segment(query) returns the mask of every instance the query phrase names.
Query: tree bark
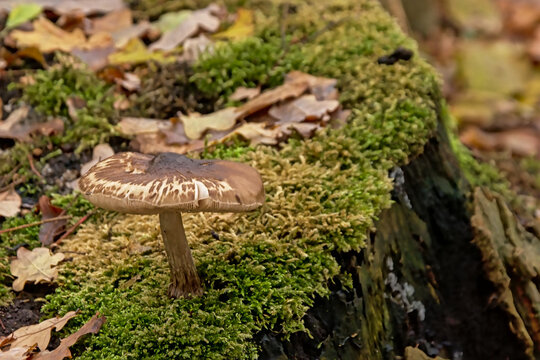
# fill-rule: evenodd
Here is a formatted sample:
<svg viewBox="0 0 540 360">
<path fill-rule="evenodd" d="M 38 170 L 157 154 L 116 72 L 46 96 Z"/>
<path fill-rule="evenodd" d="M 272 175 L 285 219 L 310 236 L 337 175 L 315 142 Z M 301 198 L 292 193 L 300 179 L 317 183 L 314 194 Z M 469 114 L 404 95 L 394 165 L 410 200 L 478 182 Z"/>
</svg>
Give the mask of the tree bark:
<svg viewBox="0 0 540 360">
<path fill-rule="evenodd" d="M 169 296 L 175 298 L 197 296 L 202 294 L 202 288 L 186 237 L 180 212 L 164 212 L 159 214 L 161 231 L 168 259 L 171 272 L 171 281 L 168 291 Z"/>
</svg>

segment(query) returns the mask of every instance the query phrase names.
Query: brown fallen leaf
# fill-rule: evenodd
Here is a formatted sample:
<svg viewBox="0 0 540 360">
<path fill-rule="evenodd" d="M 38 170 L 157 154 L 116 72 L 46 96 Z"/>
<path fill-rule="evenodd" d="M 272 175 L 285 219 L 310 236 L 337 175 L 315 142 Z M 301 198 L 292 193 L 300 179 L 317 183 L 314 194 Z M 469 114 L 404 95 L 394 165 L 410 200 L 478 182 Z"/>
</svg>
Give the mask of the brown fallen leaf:
<svg viewBox="0 0 540 360">
<path fill-rule="evenodd" d="M 74 48 L 71 52 L 71 54 L 77 57 L 89 67 L 93 71 L 97 71 L 103 68 L 108 65 L 108 57 L 115 52 L 115 47 L 111 45 L 109 46 L 90 49 L 84 49 Z"/>
<path fill-rule="evenodd" d="M 296 99 L 277 105 L 272 106 L 269 111 L 270 115 L 278 120 L 276 124 L 297 123 L 305 121 L 309 121 L 322 120 L 326 121 L 330 119 L 329 114 L 337 110 L 339 103 L 337 100 L 324 100 L 318 101 L 314 95 L 305 95 Z"/>
<path fill-rule="evenodd" d="M 520 156 L 540 156 L 540 134 L 535 130 L 528 128 L 519 128 L 507 130 L 500 132 L 486 132 L 476 127 L 469 127 L 461 132 L 460 139 L 464 144 L 470 147 L 488 151 L 510 151 L 512 154 Z"/>
<path fill-rule="evenodd" d="M 189 143 L 190 139 L 186 135 L 184 129 L 184 125 L 179 121 L 176 118 L 175 121 L 170 122 L 170 126 L 166 129 L 160 130 L 160 131 L 165 137 L 165 145 L 184 145 Z"/>
<path fill-rule="evenodd" d="M 101 32 L 113 33 L 116 31 L 130 27 L 133 23 L 132 14 L 130 9 L 126 8 L 115 10 L 110 12 L 104 16 L 99 18 L 92 19 L 87 29 L 85 29 L 86 33 L 90 35 L 95 34 Z"/>
<path fill-rule="evenodd" d="M 259 95 L 261 91 L 260 87 L 254 88 L 238 87 L 230 97 L 229 95 L 229 99 L 235 101 L 239 101 L 247 99 L 250 100 L 254 98 Z"/>
<path fill-rule="evenodd" d="M 93 148 L 93 153 L 92 160 L 86 163 L 81 166 L 80 175 L 84 175 L 89 169 L 100 161 L 114 155 L 115 152 L 109 144 L 103 143 L 105 144 L 99 144 Z"/>
<path fill-rule="evenodd" d="M 305 139 L 312 137 L 315 132 L 316 131 L 322 128 L 318 123 L 287 123 L 280 125 L 279 128 L 283 134 L 287 135 L 291 135 L 293 130 L 299 134 Z"/>
<path fill-rule="evenodd" d="M 310 92 L 315 96 L 317 100 L 338 100 L 338 92 L 336 88 L 337 83 L 336 79 L 322 77 L 318 77 L 305 73 L 298 71 L 291 71 L 286 75 L 285 79 L 285 83 L 296 82 L 307 82 Z"/>
<path fill-rule="evenodd" d="M 64 229 L 67 223 L 66 219 L 48 222 L 41 224 L 39 234 L 39 239 L 42 245 L 47 246 L 53 243 L 56 236 L 60 234 Z M 51 204 L 50 199 L 45 194 L 39 198 L 38 205 L 39 210 L 42 215 L 42 220 L 52 219 L 58 216 L 63 215 L 64 211 L 60 208 Z"/>
<path fill-rule="evenodd" d="M 38 348 L 42 351 L 46 350 L 51 338 L 51 332 L 54 328 L 58 332 L 65 326 L 68 321 L 76 316 L 78 312 L 70 311 L 62 317 L 57 317 L 45 320 L 38 324 L 23 327 L 16 330 L 11 335 L 14 339 L 14 341 L 10 343 L 10 349 L 21 348 L 27 350 L 36 344 Z"/>
<path fill-rule="evenodd" d="M 135 135 L 147 133 L 156 133 L 162 130 L 166 130 L 170 128 L 170 122 L 166 120 L 145 118 L 125 117 L 117 124 L 118 131 L 124 135 Z"/>
<path fill-rule="evenodd" d="M 111 33 L 112 38 L 114 42 L 115 47 L 118 49 L 125 47 L 131 39 L 137 38 L 141 37 L 150 32 L 152 28 L 150 23 L 144 20 L 134 25 L 120 29 L 116 31 Z"/>
<path fill-rule="evenodd" d="M 54 266 L 64 259 L 64 254 L 58 253 L 52 255 L 49 249 L 44 247 L 36 248 L 31 251 L 23 247 L 20 247 L 17 252 L 17 259 L 13 260 L 10 266 L 11 274 L 18 278 L 13 281 L 13 289 L 16 291 L 21 291 L 24 287 L 25 283 L 29 281 L 34 281 L 34 283 L 45 282 L 51 282 L 56 279 L 58 275 L 58 271 Z"/>
<path fill-rule="evenodd" d="M 28 360 L 32 359 L 33 354 L 32 353 L 32 349 L 20 348 L 10 348 L 9 350 L 3 351 L 0 352 L 0 360 Z"/>
<path fill-rule="evenodd" d="M 207 38 L 204 34 L 200 34 L 198 37 L 190 38 L 185 41 L 183 45 L 183 52 L 179 60 L 184 61 L 188 63 L 193 63 L 198 60 L 198 59 L 203 52 L 213 52 L 213 42 Z"/>
<path fill-rule="evenodd" d="M 0 122 L 0 138 L 9 138 L 13 139 L 22 140 L 26 139 L 26 132 L 21 124 L 21 123 L 27 116 L 29 112 L 30 108 L 27 106 L 21 106 L 21 107 L 12 111 L 6 120 Z"/>
<path fill-rule="evenodd" d="M 210 129 L 217 130 L 229 130 L 235 125 L 238 115 L 235 107 L 229 107 L 210 114 L 202 115 L 195 113 L 188 115 L 178 114 L 179 119 L 183 123 L 186 136 L 191 139 L 195 140 L 201 138 L 205 131 Z"/>
<path fill-rule="evenodd" d="M 124 73 L 122 78 L 118 78 L 114 81 L 123 88 L 129 91 L 134 91 L 139 89 L 141 84 L 141 80 L 140 79 L 136 74 L 128 72 Z"/>
<path fill-rule="evenodd" d="M 32 46 L 37 48 L 42 52 L 46 53 L 58 50 L 66 52 L 71 52 L 74 48 L 85 49 L 89 49 L 101 47 L 106 47 L 112 45 L 112 39 L 109 34 L 102 32 L 93 35 L 87 40 L 83 31 L 77 28 L 72 32 L 66 32 L 44 17 L 40 17 L 33 22 L 33 30 L 29 31 L 15 30 L 11 32 L 9 36 L 15 40 L 18 47 L 28 47 Z"/>
<path fill-rule="evenodd" d="M 204 147 L 204 140 L 194 140 L 187 144 L 183 145 L 167 145 L 165 142 L 165 137 L 162 133 L 145 133 L 137 135 L 131 143 L 132 148 L 137 151 L 148 154 L 155 154 L 163 152 L 173 152 L 181 154 L 184 154 L 188 152 L 202 150 Z"/>
<path fill-rule="evenodd" d="M 308 89 L 308 83 L 305 81 L 291 81 L 275 88 L 264 92 L 236 109 L 237 119 L 242 119 L 256 112 L 266 108 L 278 102 L 291 98 L 296 98 L 303 94 Z"/>
<path fill-rule="evenodd" d="M 41 5 L 44 8 L 59 14 L 66 14 L 78 12 L 81 12 L 86 15 L 97 13 L 105 13 L 116 10 L 121 9 L 125 7 L 123 0 L 2 0 L 0 3 L 0 10 L 5 10 L 9 12 L 14 7 L 22 4 L 33 3 Z"/>
<path fill-rule="evenodd" d="M 22 199 L 18 194 L 12 186 L 11 188 L 3 192 L 0 192 L 0 216 L 6 217 L 10 217 L 15 216 L 19 213 L 22 203 Z"/>
<path fill-rule="evenodd" d="M 212 4 L 207 7 L 193 12 L 188 16 L 177 26 L 171 30 L 164 33 L 161 38 L 150 46 L 150 50 L 161 50 L 168 51 L 172 50 L 183 43 L 187 39 L 197 35 L 200 31 L 204 31 L 212 33 L 219 29 L 220 21 L 216 14 L 222 11 L 218 5 Z"/>
<path fill-rule="evenodd" d="M 224 142 L 238 135 L 249 141 L 251 146 L 255 146 L 259 144 L 274 145 L 278 143 L 277 139 L 281 134 L 281 130 L 278 128 L 267 128 L 267 125 L 264 123 L 246 123 L 235 129 L 230 133 L 226 136 L 215 142 Z"/>
<path fill-rule="evenodd" d="M 72 120 L 77 121 L 78 121 L 78 116 L 77 111 L 86 107 L 86 101 L 83 99 L 79 97 L 73 96 L 71 96 L 66 99 L 66 105 L 68 109 L 68 113 Z"/>
<path fill-rule="evenodd" d="M 61 340 L 60 345 L 55 349 L 51 351 L 45 350 L 35 356 L 34 360 L 61 360 L 67 357 L 71 358 L 71 353 L 69 348 L 77 342 L 79 338 L 87 334 L 96 334 L 100 329 L 105 322 L 106 318 L 97 313 L 76 332 Z"/>
</svg>

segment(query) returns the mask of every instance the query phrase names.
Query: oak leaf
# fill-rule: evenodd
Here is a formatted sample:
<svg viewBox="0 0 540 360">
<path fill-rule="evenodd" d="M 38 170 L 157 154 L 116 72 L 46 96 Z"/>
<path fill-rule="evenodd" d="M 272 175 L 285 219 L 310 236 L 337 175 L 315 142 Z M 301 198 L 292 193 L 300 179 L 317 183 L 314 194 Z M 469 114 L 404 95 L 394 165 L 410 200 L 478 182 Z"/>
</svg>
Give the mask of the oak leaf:
<svg viewBox="0 0 540 360">
<path fill-rule="evenodd" d="M 234 130 L 226 136 L 219 140 L 219 142 L 223 142 L 228 140 L 238 135 L 249 141 L 251 146 L 254 146 L 260 144 L 270 145 L 274 145 L 278 143 L 277 139 L 281 134 L 281 130 L 278 128 L 268 128 L 265 123 L 245 123 L 239 127 Z"/>
<path fill-rule="evenodd" d="M 340 103 L 336 100 L 324 100 L 318 101 L 314 95 L 305 95 L 290 101 L 283 104 L 275 105 L 269 110 L 269 114 L 278 120 L 277 124 L 290 123 L 297 123 L 305 121 L 324 120 L 329 120 L 329 114 L 338 109 Z"/>
<path fill-rule="evenodd" d="M 11 274 L 18 278 L 13 281 L 13 289 L 16 291 L 21 291 L 24 287 L 25 283 L 29 281 L 34 281 L 34 283 L 45 282 L 51 282 L 57 278 L 58 274 L 58 270 L 54 266 L 64 259 L 64 254 L 58 253 L 52 255 L 49 249 L 44 247 L 36 248 L 31 251 L 23 247 L 20 247 L 17 252 L 17 258 L 11 262 L 10 268 Z"/>
</svg>

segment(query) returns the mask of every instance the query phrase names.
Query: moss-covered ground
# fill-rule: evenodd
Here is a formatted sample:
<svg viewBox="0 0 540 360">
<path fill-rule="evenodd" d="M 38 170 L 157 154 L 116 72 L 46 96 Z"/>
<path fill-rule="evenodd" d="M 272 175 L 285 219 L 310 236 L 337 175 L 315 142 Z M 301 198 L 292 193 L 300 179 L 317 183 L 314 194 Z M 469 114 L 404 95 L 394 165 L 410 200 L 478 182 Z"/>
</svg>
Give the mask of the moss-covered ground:
<svg viewBox="0 0 540 360">
<path fill-rule="evenodd" d="M 336 282 L 349 286 L 351 282 L 332 253 L 362 249 L 379 213 L 390 205 L 392 182 L 388 176 L 389 169 L 405 163 L 420 152 L 436 125 L 440 98 L 437 78 L 431 68 L 416 55 L 409 61 L 400 61 L 390 66 L 377 64 L 377 59 L 401 46 L 415 50 L 415 44 L 402 34 L 392 19 L 372 0 L 312 1 L 287 1 L 287 13 L 279 1 L 251 1 L 242 5 L 256 10 L 256 36 L 242 41 L 222 44 L 213 55 L 206 55 L 194 66 L 187 82 L 219 106 L 227 104 L 229 95 L 239 86 L 272 87 L 282 82 L 285 73 L 293 69 L 338 79 L 341 103 L 353 111 L 346 126 L 336 130 L 328 129 L 307 141 L 292 140 L 280 149 L 262 146 L 253 149 L 241 145 L 231 148 L 209 149 L 204 156 L 228 158 L 248 163 L 261 171 L 267 196 L 265 205 L 259 211 L 240 215 L 193 214 L 185 216 L 185 227 L 205 292 L 201 298 L 172 300 L 167 297 L 168 269 L 156 217 L 100 213 L 80 228 L 77 234 L 62 243 L 61 250 L 71 255 L 71 260 L 61 266 L 60 286 L 42 309 L 48 317 L 77 309 L 82 313 L 62 331 L 71 332 L 98 311 L 107 317 L 107 322 L 98 334 L 77 345 L 74 353 L 82 359 L 229 359 L 256 358 L 259 350 L 252 337 L 261 330 L 268 329 L 285 336 L 304 329 L 302 318 L 317 296 L 328 296 L 330 284 Z M 73 127 L 73 136 L 89 146 L 114 135 L 111 125 L 111 96 L 94 78 L 91 85 L 79 86 L 79 78 L 64 82 L 90 105 L 95 97 L 100 99 L 88 112 L 79 132 Z M 58 84 L 66 75 L 51 73 L 36 78 L 38 84 L 24 90 L 29 102 L 43 104 L 41 111 L 63 112 L 63 91 L 40 92 L 39 84 Z M 371 324 L 365 336 L 375 337 L 384 330 L 382 324 Z M 367 341 L 363 352 L 368 355 L 376 352 Z M 100 130 L 89 133 L 83 129 L 88 126 Z M 140 116 L 147 115 L 142 105 Z"/>
</svg>

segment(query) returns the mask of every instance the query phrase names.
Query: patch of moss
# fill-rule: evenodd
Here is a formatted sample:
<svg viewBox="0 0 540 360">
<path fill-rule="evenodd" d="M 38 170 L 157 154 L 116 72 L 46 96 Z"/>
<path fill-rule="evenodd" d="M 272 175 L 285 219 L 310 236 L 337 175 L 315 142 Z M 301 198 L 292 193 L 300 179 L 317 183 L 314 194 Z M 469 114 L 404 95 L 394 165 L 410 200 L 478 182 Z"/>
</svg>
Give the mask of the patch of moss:
<svg viewBox="0 0 540 360">
<path fill-rule="evenodd" d="M 277 85 L 287 69 L 299 69 L 315 75 L 337 77 L 343 104 L 354 111 L 344 129 L 322 131 L 315 138 L 305 141 L 293 140 L 278 150 L 263 145 L 248 151 L 240 147 L 207 153 L 207 157 L 227 157 L 251 164 L 261 172 L 267 196 L 263 209 L 247 214 L 185 214 L 185 228 L 206 293 L 201 298 L 171 300 L 166 297 L 168 274 L 166 258 L 160 241 L 157 217 L 123 215 L 85 224 L 77 235 L 63 244 L 63 249 L 76 252 L 73 261 L 62 266 L 62 286 L 49 298 L 44 310 L 49 316 L 80 308 L 82 314 L 65 329 L 70 332 L 98 310 L 109 318 L 99 333 L 76 347 L 81 359 L 197 358 L 220 359 L 256 358 L 258 349 L 252 338 L 260 330 L 269 329 L 287 337 L 293 332 L 305 330 L 302 318 L 317 296 L 328 296 L 330 282 L 337 278 L 346 278 L 332 253 L 362 249 L 379 213 L 390 205 L 391 181 L 387 175 L 390 168 L 421 152 L 437 122 L 438 83 L 430 68 L 419 58 L 389 66 L 377 65 L 377 58 L 400 46 L 415 48 L 374 0 L 352 1 L 334 0 L 329 2 L 309 1 L 291 1 L 294 11 L 288 15 L 287 39 L 299 39 L 298 46 L 278 55 L 278 64 L 284 69 L 261 78 L 263 72 L 275 69 L 268 62 L 252 69 L 248 63 L 280 44 L 280 5 L 276 2 L 265 2 L 269 19 L 258 31 L 261 39 L 223 45 L 213 56 L 203 57 L 192 80 L 200 87 L 224 98 L 238 86 L 253 84 Z M 369 323 L 371 337 L 385 337 L 383 323 Z M 380 311 L 373 302 L 365 312 L 371 314 Z M 211 77 L 217 86 L 210 88 L 202 75 Z M 250 70 L 242 76 L 242 63 Z"/>
</svg>

